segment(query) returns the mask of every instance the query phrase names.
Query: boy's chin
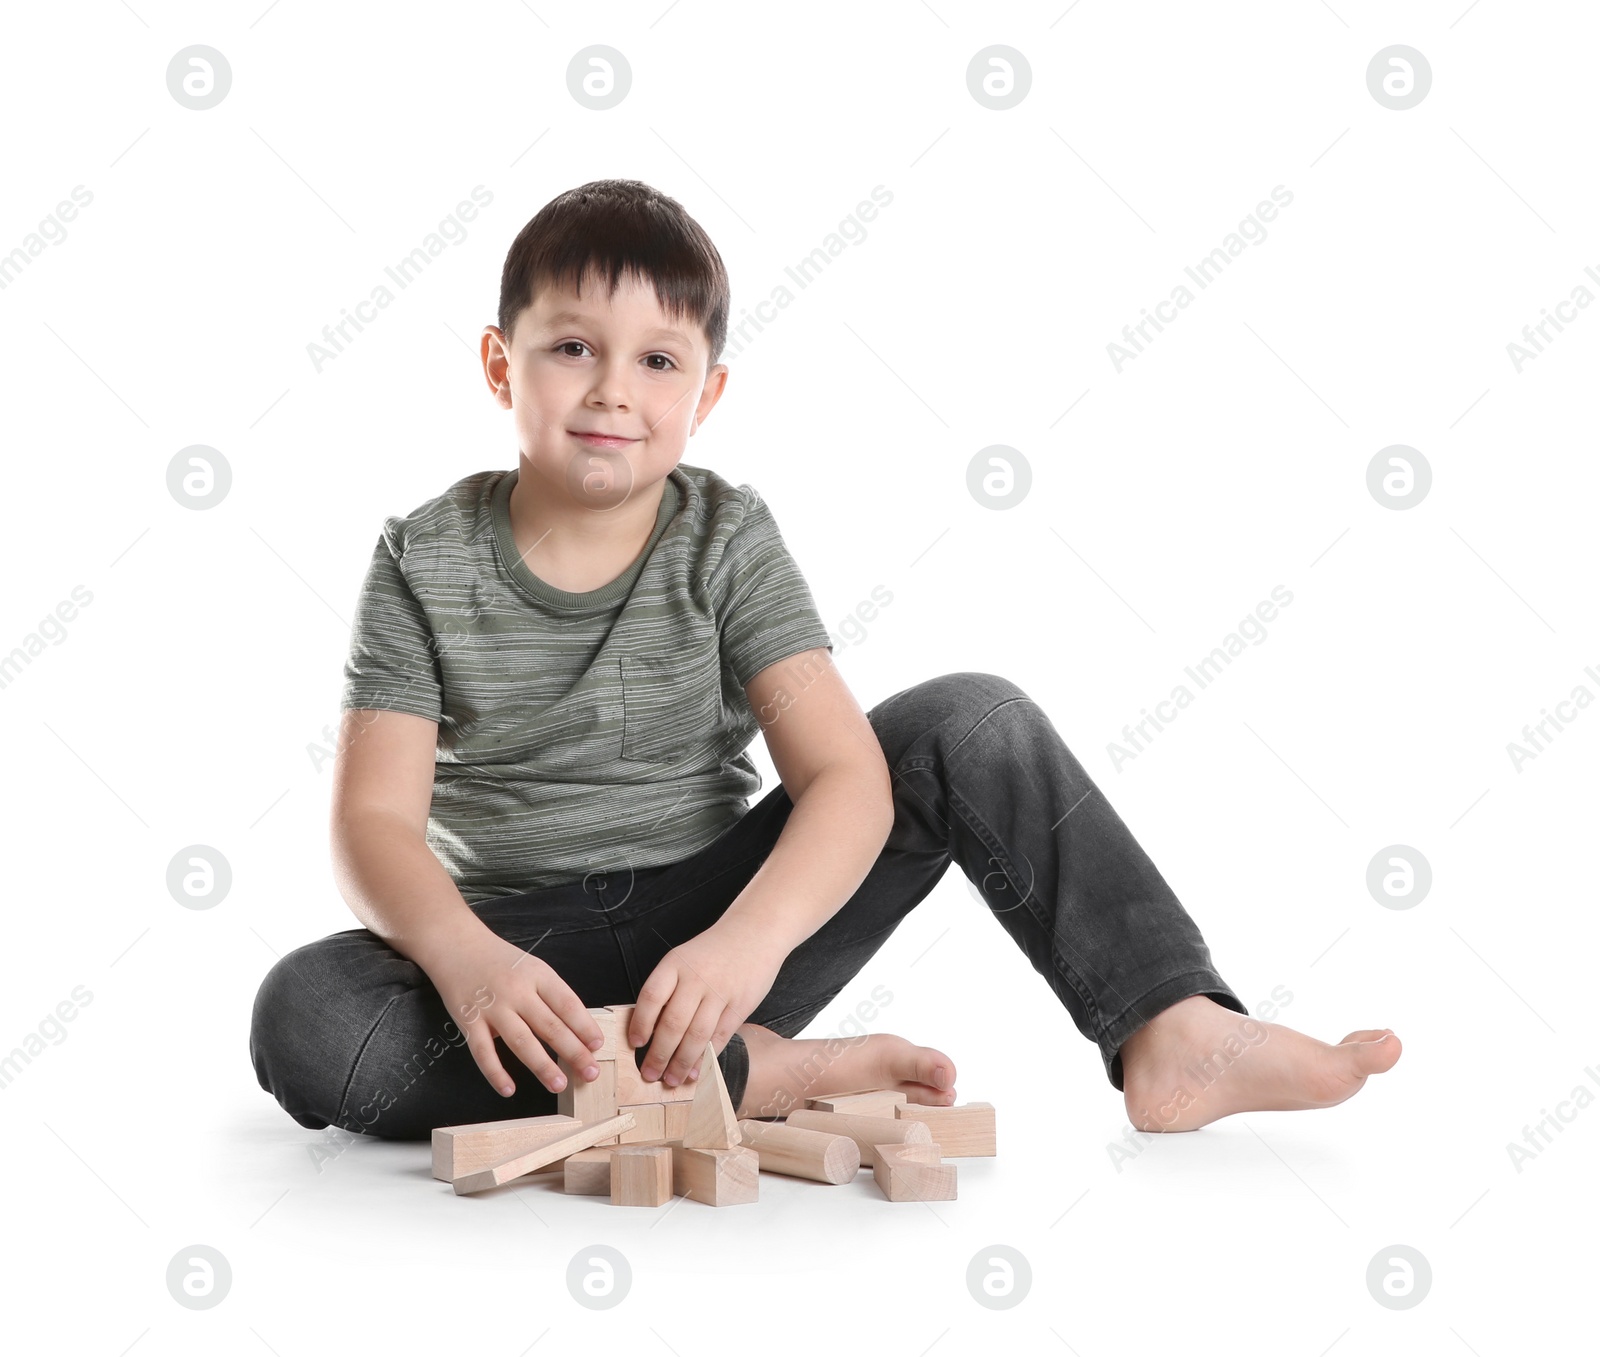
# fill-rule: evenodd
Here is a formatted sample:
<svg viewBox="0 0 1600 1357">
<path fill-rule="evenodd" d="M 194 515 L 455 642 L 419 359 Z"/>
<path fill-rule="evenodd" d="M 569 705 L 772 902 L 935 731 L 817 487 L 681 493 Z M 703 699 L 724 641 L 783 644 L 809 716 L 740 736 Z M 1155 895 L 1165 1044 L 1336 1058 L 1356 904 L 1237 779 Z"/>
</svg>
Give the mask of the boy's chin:
<svg viewBox="0 0 1600 1357">
<path fill-rule="evenodd" d="M 667 461 L 658 455 L 639 465 L 625 451 L 596 448 L 578 448 L 567 457 L 563 480 L 574 501 L 589 508 L 600 511 L 616 508 L 664 481 L 681 459 L 681 453 Z"/>
</svg>

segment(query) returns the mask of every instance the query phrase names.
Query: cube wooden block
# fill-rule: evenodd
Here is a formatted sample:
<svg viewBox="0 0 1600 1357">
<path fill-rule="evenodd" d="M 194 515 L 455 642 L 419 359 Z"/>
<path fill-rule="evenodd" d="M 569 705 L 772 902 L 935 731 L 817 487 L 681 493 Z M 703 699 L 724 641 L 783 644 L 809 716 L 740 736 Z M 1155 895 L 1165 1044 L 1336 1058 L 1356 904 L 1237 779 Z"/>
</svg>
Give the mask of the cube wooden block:
<svg viewBox="0 0 1600 1357">
<path fill-rule="evenodd" d="M 868 1090 L 806 1099 L 805 1105 L 807 1109 L 851 1114 L 890 1117 L 896 1115 L 895 1108 L 906 1103 L 907 1097 L 904 1092 L 889 1090 Z"/>
<path fill-rule="evenodd" d="M 611 1157 L 614 1147 L 598 1146 L 568 1155 L 562 1162 L 564 1192 L 575 1195 L 611 1195 Z"/>
<path fill-rule="evenodd" d="M 560 1164 L 564 1171 L 563 1186 L 567 1193 L 575 1195 L 610 1195 L 611 1156 L 620 1146 L 614 1143 L 605 1143 L 567 1156 Z M 674 1146 L 682 1143 L 663 1138 L 629 1142 L 633 1146 Z"/>
<path fill-rule="evenodd" d="M 679 1145 L 672 1148 L 673 1170 L 673 1190 L 680 1195 L 714 1206 L 755 1203 L 758 1199 L 758 1157 L 755 1150 L 746 1146 L 727 1148 L 699 1148 Z"/>
<path fill-rule="evenodd" d="M 566 1077 L 567 1083 L 557 1094 L 557 1112 L 584 1122 L 597 1120 L 616 1115 L 619 1105 L 616 1090 L 617 1061 L 611 1060 L 596 1060 L 600 1075 L 593 1081 L 585 1081 L 574 1067 L 563 1058 L 557 1058 L 558 1066 Z"/>
<path fill-rule="evenodd" d="M 996 1135 L 995 1110 L 992 1104 L 985 1102 L 971 1102 L 947 1107 L 907 1104 L 896 1109 L 896 1119 L 919 1122 L 928 1126 L 935 1142 L 942 1146 L 944 1157 L 996 1156 Z"/>
<path fill-rule="evenodd" d="M 446 1182 L 490 1166 L 547 1143 L 579 1127 L 582 1123 L 573 1116 L 558 1114 L 434 1128 L 432 1132 L 432 1176 Z"/>
<path fill-rule="evenodd" d="M 692 1102 L 677 1101 L 661 1104 L 664 1122 L 663 1138 L 681 1140 L 688 1128 L 689 1118 Z"/>
<path fill-rule="evenodd" d="M 640 1076 L 634 1050 L 628 1045 L 627 1030 L 635 1004 L 609 1006 L 616 1020 L 616 1077 L 615 1092 L 618 1105 L 634 1105 L 647 1102 L 692 1101 L 699 1081 L 687 1081 L 673 1089 L 658 1080 L 646 1084 Z"/>
<path fill-rule="evenodd" d="M 650 1140 L 666 1139 L 664 1110 L 667 1105 L 658 1103 L 645 1103 L 618 1107 L 617 1112 L 629 1112 L 635 1117 L 636 1126 L 619 1137 L 619 1143 L 624 1144 Z M 688 1103 L 677 1105 L 687 1107 Z"/>
<path fill-rule="evenodd" d="M 619 1145 L 610 1150 L 611 1166 L 610 1198 L 613 1205 L 660 1207 L 672 1199 L 674 1179 L 674 1149 L 670 1146 Z"/>
<path fill-rule="evenodd" d="M 936 1143 L 891 1143 L 875 1146 L 874 1178 L 889 1201 L 956 1200 L 956 1165 L 941 1163 L 940 1146 Z"/>
</svg>

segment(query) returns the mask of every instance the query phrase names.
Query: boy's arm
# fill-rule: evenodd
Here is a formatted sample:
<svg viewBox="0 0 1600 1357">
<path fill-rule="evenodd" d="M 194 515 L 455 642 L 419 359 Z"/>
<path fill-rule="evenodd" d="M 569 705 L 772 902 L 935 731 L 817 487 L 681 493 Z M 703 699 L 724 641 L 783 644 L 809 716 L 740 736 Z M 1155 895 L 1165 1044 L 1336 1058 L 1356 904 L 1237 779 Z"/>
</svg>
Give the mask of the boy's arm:
<svg viewBox="0 0 1600 1357">
<path fill-rule="evenodd" d="M 893 825 L 894 811 L 889 771 L 875 732 L 824 647 L 795 654 L 756 673 L 745 690 L 793 810 L 766 861 L 722 916 L 729 928 L 748 927 L 785 956 L 819 929 L 850 898 L 875 863 Z"/>
<path fill-rule="evenodd" d="M 871 870 L 893 826 L 894 810 L 889 770 L 874 731 L 823 647 L 795 654 L 756 673 L 745 690 L 793 808 L 777 841 L 758 871 L 711 929 L 668 953 L 641 989 L 628 1039 L 634 1046 L 651 1043 L 640 1073 L 648 1082 L 670 1071 L 681 1081 L 699 1061 L 709 1040 L 719 1049 L 764 996 L 784 959 L 843 906 Z"/>
<path fill-rule="evenodd" d="M 461 936 L 487 931 L 430 848 L 425 837 L 433 786 L 438 722 L 404 712 L 383 710 L 348 710 L 343 715 L 332 789 L 330 828 L 334 870 L 338 889 L 359 921 L 393 948 L 427 969 L 432 958 Z"/>
<path fill-rule="evenodd" d="M 437 721 L 402 712 L 351 709 L 343 717 L 332 801 L 331 836 L 336 882 L 351 910 L 368 929 L 422 968 L 465 1033 L 474 1059 L 490 1082 L 508 1097 L 516 1089 L 494 1047 L 497 1036 L 553 1092 L 565 1087 L 565 1077 L 540 1043 L 547 1042 L 581 1074 L 590 1064 L 589 1052 L 602 1044 L 603 1034 L 576 994 L 546 963 L 496 935 L 468 906 L 456 885 L 425 841 L 432 795 Z"/>
</svg>

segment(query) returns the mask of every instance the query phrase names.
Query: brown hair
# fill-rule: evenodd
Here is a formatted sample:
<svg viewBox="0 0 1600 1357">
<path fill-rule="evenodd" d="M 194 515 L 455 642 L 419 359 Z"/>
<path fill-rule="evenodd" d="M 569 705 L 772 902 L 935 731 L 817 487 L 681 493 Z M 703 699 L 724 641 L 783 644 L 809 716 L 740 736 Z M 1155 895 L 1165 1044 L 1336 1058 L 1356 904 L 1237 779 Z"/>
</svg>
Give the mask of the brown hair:
<svg viewBox="0 0 1600 1357">
<path fill-rule="evenodd" d="M 547 203 L 519 232 L 504 259 L 497 324 L 509 340 L 518 314 L 533 302 L 538 288 L 569 283 L 580 291 L 591 272 L 607 280 L 608 296 L 613 294 L 624 271 L 652 284 L 663 310 L 678 321 L 689 320 L 703 328 L 709 344 L 709 364 L 717 364 L 726 341 L 730 290 L 725 267 L 711 239 L 676 200 L 637 180 L 605 179 L 568 190 Z"/>
</svg>

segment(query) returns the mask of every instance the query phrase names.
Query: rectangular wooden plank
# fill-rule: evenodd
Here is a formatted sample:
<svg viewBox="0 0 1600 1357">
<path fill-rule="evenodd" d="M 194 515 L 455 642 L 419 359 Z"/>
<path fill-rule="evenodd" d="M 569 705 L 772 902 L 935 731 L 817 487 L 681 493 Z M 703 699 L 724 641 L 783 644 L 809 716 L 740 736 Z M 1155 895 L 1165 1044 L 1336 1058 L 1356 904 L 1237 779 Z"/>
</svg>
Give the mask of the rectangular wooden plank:
<svg viewBox="0 0 1600 1357">
<path fill-rule="evenodd" d="M 996 1156 L 995 1108 L 988 1102 L 970 1102 L 948 1107 L 907 1104 L 897 1109 L 896 1114 L 898 1120 L 919 1122 L 928 1126 L 934 1140 L 942 1146 L 944 1158 L 963 1157 Z"/>
<path fill-rule="evenodd" d="M 906 1103 L 907 1097 L 904 1092 L 889 1090 L 871 1090 L 816 1097 L 806 1099 L 805 1106 L 809 1109 L 859 1115 L 868 1115 L 889 1117 L 895 1115 L 895 1107 Z"/>
<path fill-rule="evenodd" d="M 577 1130 L 547 1144 L 498 1164 L 455 1178 L 451 1186 L 459 1196 L 500 1185 L 531 1172 L 577 1151 L 594 1147 L 599 1141 L 620 1134 L 635 1125 L 631 1114 L 620 1114 L 597 1122 L 582 1124 Z"/>
<path fill-rule="evenodd" d="M 503 1161 L 526 1150 L 532 1149 L 579 1127 L 581 1120 L 558 1113 L 549 1115 L 434 1128 L 431 1137 L 433 1178 L 447 1181 Z"/>
</svg>

